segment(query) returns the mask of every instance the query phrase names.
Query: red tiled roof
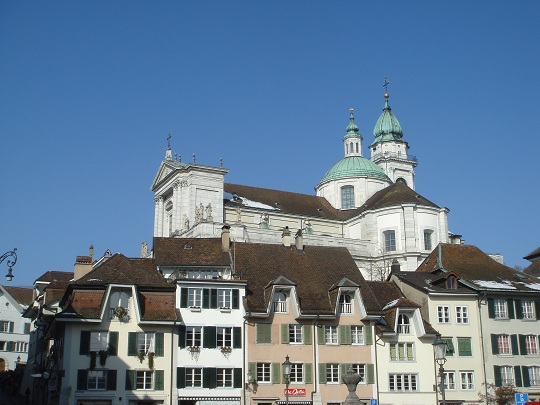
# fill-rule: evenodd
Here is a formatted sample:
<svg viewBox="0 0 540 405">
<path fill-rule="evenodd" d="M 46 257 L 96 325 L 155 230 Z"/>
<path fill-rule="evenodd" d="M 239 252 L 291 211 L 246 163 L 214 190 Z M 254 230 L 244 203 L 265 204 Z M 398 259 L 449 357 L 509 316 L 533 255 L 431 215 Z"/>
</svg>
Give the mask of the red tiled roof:
<svg viewBox="0 0 540 405">
<path fill-rule="evenodd" d="M 74 278 L 74 273 L 72 272 L 50 271 L 49 271 L 40 276 L 37 280 L 36 278 L 36 282 L 51 282 L 56 280 L 63 281 L 70 281 Z"/>
<path fill-rule="evenodd" d="M 16 287 L 8 286 L 3 286 L 6 291 L 20 304 L 24 306 L 32 305 L 33 301 L 33 289 L 31 288 Z"/>
<path fill-rule="evenodd" d="M 221 238 L 162 238 L 156 237 L 153 241 L 153 247 L 156 264 L 160 266 L 174 265 L 179 266 L 230 266 L 230 258 L 229 253 L 223 251 L 221 247 Z"/>
<path fill-rule="evenodd" d="M 156 320 L 178 320 L 182 319 L 178 315 L 176 309 L 176 300 L 174 291 L 168 292 L 139 292 L 138 297 L 141 313 L 141 317 L 143 321 Z"/>
</svg>

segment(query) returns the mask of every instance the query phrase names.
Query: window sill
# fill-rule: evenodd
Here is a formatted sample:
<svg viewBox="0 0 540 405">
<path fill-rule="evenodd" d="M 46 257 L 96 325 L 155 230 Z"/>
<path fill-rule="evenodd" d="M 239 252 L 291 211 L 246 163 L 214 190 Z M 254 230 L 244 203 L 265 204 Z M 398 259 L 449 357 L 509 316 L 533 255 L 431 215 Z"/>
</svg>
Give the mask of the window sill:
<svg viewBox="0 0 540 405">
<path fill-rule="evenodd" d="M 219 308 L 219 311 L 223 313 L 229 313 L 231 312 L 231 308 L 227 308 L 223 307 L 224 308 Z"/>
<path fill-rule="evenodd" d="M 201 307 L 189 307 L 188 309 L 192 312 L 201 312 Z"/>
</svg>

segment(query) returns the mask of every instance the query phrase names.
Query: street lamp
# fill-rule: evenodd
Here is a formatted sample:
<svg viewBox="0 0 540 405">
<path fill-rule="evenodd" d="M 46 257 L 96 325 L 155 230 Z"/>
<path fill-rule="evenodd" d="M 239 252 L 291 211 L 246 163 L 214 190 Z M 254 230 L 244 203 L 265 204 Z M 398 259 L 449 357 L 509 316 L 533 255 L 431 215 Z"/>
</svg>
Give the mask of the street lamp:
<svg viewBox="0 0 540 405">
<path fill-rule="evenodd" d="M 0 263 L 1 263 L 6 259 L 10 257 L 13 259 L 9 259 L 7 262 L 8 268 L 9 266 L 8 273 L 6 276 L 7 281 L 12 281 L 13 277 L 14 277 L 12 273 L 12 267 L 16 264 L 17 260 L 16 248 L 15 247 L 13 251 L 9 251 L 0 256 Z"/>
<path fill-rule="evenodd" d="M 289 403 L 289 391 L 288 391 L 290 380 L 291 368 L 292 364 L 289 360 L 289 356 L 287 355 L 285 360 L 282 364 L 286 387 L 286 405 L 290 404 Z"/>
<path fill-rule="evenodd" d="M 446 361 L 447 342 L 441 339 L 441 335 L 437 334 L 435 340 L 432 345 L 433 345 L 435 354 L 435 360 L 439 366 L 440 389 L 442 398 L 442 405 L 446 405 L 445 396 L 444 371 L 444 365 Z"/>
</svg>

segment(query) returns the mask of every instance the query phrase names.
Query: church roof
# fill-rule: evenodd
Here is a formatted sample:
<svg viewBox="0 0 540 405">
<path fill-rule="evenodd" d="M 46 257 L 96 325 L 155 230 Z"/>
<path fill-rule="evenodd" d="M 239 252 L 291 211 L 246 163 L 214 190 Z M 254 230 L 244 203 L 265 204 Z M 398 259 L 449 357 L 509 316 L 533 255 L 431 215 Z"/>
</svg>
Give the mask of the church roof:
<svg viewBox="0 0 540 405">
<path fill-rule="evenodd" d="M 317 187 L 324 183 L 334 180 L 355 177 L 364 177 L 377 179 L 391 183 L 391 181 L 381 168 L 374 163 L 372 161 L 361 156 L 348 156 L 335 163 L 326 173 L 320 181 Z"/>
<path fill-rule="evenodd" d="M 385 105 L 381 114 L 374 128 L 373 132 L 375 139 L 372 145 L 379 142 L 390 141 L 394 141 L 405 142 L 402 140 L 403 132 L 398 120 L 392 112 L 388 102 L 388 94 L 385 94 Z"/>
<path fill-rule="evenodd" d="M 156 264 L 160 266 L 188 266 L 190 265 L 201 266 L 205 265 L 210 266 L 230 266 L 230 258 L 228 252 L 223 252 L 221 244 L 221 238 L 170 238 L 154 237 L 153 242 L 153 248 Z"/>
<path fill-rule="evenodd" d="M 382 208 L 404 204 L 414 204 L 438 208 L 440 207 L 417 193 L 402 182 L 397 182 L 377 192 L 371 197 L 366 202 L 361 208 L 362 211 Z"/>
</svg>

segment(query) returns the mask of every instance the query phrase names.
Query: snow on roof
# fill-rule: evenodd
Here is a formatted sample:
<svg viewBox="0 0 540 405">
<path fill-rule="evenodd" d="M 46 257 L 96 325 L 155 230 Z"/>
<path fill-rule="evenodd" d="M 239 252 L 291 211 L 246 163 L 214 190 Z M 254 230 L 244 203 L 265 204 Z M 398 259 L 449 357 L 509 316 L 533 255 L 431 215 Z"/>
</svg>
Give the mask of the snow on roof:
<svg viewBox="0 0 540 405">
<path fill-rule="evenodd" d="M 388 303 L 384 306 L 383 311 L 388 309 L 394 306 L 398 303 L 399 299 L 396 299 Z"/>
<path fill-rule="evenodd" d="M 525 282 L 523 285 L 528 288 L 535 290 L 539 290 L 540 292 L 540 283 L 529 284 L 525 284 Z"/>
<path fill-rule="evenodd" d="M 269 205 L 255 201 L 249 199 L 241 196 L 236 197 L 241 199 L 243 205 L 249 207 L 262 209 L 273 210 L 278 210 L 278 209 Z M 233 195 L 232 198 L 229 198 L 230 201 L 235 201 L 235 199 Z M 231 194 L 227 193 L 225 193 L 229 195 Z"/>
<path fill-rule="evenodd" d="M 511 289 L 515 291 L 516 287 L 508 283 L 502 283 L 494 281 L 478 280 L 473 280 L 471 281 L 481 287 L 492 289 Z"/>
</svg>

